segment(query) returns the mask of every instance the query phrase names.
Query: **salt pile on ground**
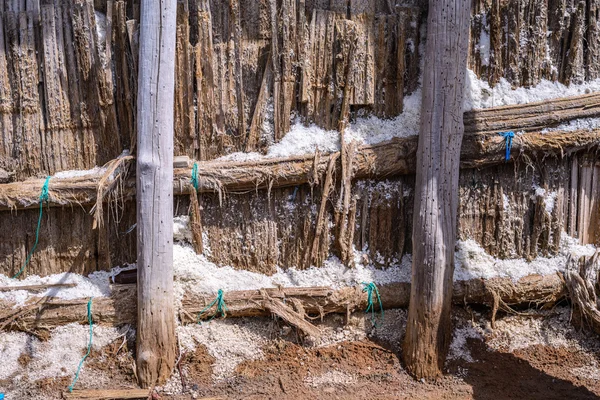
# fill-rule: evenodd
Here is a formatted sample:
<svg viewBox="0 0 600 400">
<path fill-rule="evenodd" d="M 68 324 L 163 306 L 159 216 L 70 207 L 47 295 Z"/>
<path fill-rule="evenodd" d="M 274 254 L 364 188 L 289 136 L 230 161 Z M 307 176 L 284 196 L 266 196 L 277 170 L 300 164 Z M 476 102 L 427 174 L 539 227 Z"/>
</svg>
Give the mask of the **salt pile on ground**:
<svg viewBox="0 0 600 400">
<path fill-rule="evenodd" d="M 448 360 L 455 360 L 462 359 L 468 362 L 472 362 L 476 361 L 472 357 L 467 345 L 467 340 L 470 339 L 484 340 L 480 330 L 470 322 L 467 321 L 456 327 L 453 332 L 453 336 L 448 355 Z"/>
<path fill-rule="evenodd" d="M 28 352 L 28 348 L 30 347 L 30 339 L 27 334 L 19 332 L 2 332 L 0 335 L 0 358 L 2 361 L 0 364 L 0 380 L 5 380 L 10 379 L 13 375 L 17 373 L 21 366 L 18 360 L 22 354 Z"/>
<path fill-rule="evenodd" d="M 2 365 L 0 369 L 0 379 L 10 379 L 16 381 L 27 380 L 32 382 L 45 378 L 68 376 L 74 376 L 80 361 L 88 346 L 89 326 L 73 323 L 53 329 L 50 333 L 50 340 L 42 342 L 32 336 L 22 333 L 1 332 L 0 337 L 0 355 L 2 359 Z M 119 329 L 111 327 L 94 326 L 92 349 L 98 350 L 111 343 L 118 338 L 127 334 L 129 327 Z M 21 366 L 18 360 L 23 355 L 29 356 L 30 360 L 26 367 Z M 80 374 L 82 379 L 86 379 L 85 363 Z"/>
<path fill-rule="evenodd" d="M 565 347 L 580 350 L 584 349 L 598 351 L 600 346 L 594 333 L 577 332 L 570 322 L 571 316 L 571 310 L 566 307 L 558 307 L 551 311 L 531 311 L 537 315 L 526 317 L 517 315 L 505 317 L 496 321 L 496 327 L 486 337 L 486 344 L 491 350 L 511 352 L 536 345 L 540 345 L 552 347 Z"/>
<path fill-rule="evenodd" d="M 206 259 L 203 255 L 196 254 L 192 247 L 186 244 L 174 244 L 174 272 L 177 283 L 181 285 L 183 289 L 198 293 L 215 293 L 220 289 L 225 291 L 270 288 L 281 286 L 288 287 L 328 286 L 336 289 L 356 285 L 362 282 L 374 282 L 378 284 L 383 284 L 401 281 L 408 281 L 411 262 L 410 256 L 405 256 L 400 264 L 384 269 L 377 269 L 370 265 L 357 264 L 354 268 L 345 267 L 338 258 L 332 257 L 324 262 L 323 267 L 300 270 L 292 268 L 285 270 L 279 268 L 275 274 L 270 276 L 243 270 L 237 270 L 229 266 L 220 267 Z"/>
<path fill-rule="evenodd" d="M 347 142 L 354 141 L 359 145 L 374 144 L 400 137 L 408 137 L 418 135 L 419 129 L 421 101 L 421 91 L 419 89 L 412 94 L 404 97 L 403 113 L 392 119 L 383 119 L 372 116 L 357 119 L 349 123 L 345 131 L 345 138 Z M 314 154 L 317 149 L 321 152 L 328 153 L 340 150 L 340 134 L 334 130 L 325 130 L 313 124 L 306 126 L 297 119 L 292 125 L 289 132 L 277 143 L 270 145 L 265 156 L 255 152 L 247 153 L 239 152 L 220 157 L 218 161 L 252 161 L 267 158 L 282 158 L 300 155 Z"/>
<path fill-rule="evenodd" d="M 73 170 L 61 171 L 54 174 L 51 178 L 65 179 L 82 177 L 91 176 L 98 176 L 103 174 L 106 172 L 106 168 L 102 167 L 95 167 L 88 170 Z"/>
<path fill-rule="evenodd" d="M 197 344 L 204 345 L 210 355 L 216 359 L 213 365 L 213 376 L 215 380 L 221 380 L 232 376 L 237 366 L 243 361 L 259 359 L 263 356 L 262 348 L 268 341 L 268 334 L 269 320 L 264 318 L 239 318 L 234 321 L 226 319 L 220 319 L 200 324 L 202 325 L 193 324 L 185 326 L 177 326 L 177 332 L 180 346 L 186 351 L 195 351 Z"/>
</svg>

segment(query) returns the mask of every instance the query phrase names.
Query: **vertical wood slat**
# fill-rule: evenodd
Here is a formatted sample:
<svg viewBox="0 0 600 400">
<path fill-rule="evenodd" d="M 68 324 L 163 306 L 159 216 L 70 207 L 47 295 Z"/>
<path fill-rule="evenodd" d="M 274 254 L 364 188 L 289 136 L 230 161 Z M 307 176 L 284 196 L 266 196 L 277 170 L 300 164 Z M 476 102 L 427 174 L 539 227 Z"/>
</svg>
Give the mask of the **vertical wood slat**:
<svg viewBox="0 0 600 400">
<path fill-rule="evenodd" d="M 175 144 L 175 153 L 179 155 L 186 155 L 194 159 L 197 158 L 198 143 L 195 126 L 194 103 L 193 76 L 193 63 L 192 48 L 189 42 L 190 33 L 189 18 L 189 8 L 187 0 L 179 0 L 177 3 L 177 22 L 175 72 L 176 76 L 175 97 L 175 128 L 174 133 L 176 141 Z"/>
</svg>

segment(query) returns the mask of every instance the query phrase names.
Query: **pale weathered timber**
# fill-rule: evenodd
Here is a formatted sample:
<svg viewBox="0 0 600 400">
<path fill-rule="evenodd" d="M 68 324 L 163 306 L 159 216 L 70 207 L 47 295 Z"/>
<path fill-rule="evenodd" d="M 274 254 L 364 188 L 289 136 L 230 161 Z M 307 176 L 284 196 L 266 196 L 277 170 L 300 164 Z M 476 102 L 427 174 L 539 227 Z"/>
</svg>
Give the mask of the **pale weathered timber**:
<svg viewBox="0 0 600 400">
<path fill-rule="evenodd" d="M 74 390 L 71 392 L 65 391 L 62 395 L 64 399 L 97 400 L 136 399 L 147 399 L 151 397 L 152 391 L 148 389 L 100 389 L 96 390 L 92 389 L 84 389 L 82 390 Z"/>
<path fill-rule="evenodd" d="M 220 161 L 198 162 L 199 192 L 243 191 L 291 186 L 312 182 L 315 176 L 322 176 L 326 172 L 330 157 L 340 157 L 338 152 L 327 156 L 321 155 L 315 164 L 315 155 L 298 156 L 287 158 L 265 158 L 260 160 L 244 162 Z M 357 148 L 353 161 L 353 179 L 371 178 L 380 179 L 415 173 L 417 137 L 407 137 Z M 560 157 L 597 146 L 600 142 L 600 130 L 567 132 L 530 133 L 514 137 L 510 163 L 522 156 L 536 157 L 551 156 Z M 493 166 L 505 163 L 505 141 L 501 135 L 465 135 L 461 152 L 461 168 L 476 168 Z M 73 204 L 94 204 L 96 200 L 96 190 L 100 178 L 96 174 L 82 177 L 51 179 L 49 186 L 50 195 L 49 206 L 59 206 Z M 28 181 L 0 184 L 0 210 L 22 209 L 37 207 L 43 178 Z M 174 169 L 174 194 L 186 194 L 191 175 L 191 167 Z M 121 189 L 121 195 L 125 198 L 135 195 L 133 181 L 126 181 Z M 335 162 L 334 169 L 339 169 L 339 163 Z"/>
<path fill-rule="evenodd" d="M 431 379 L 441 376 L 451 337 L 451 317 L 452 285 L 457 227 L 458 196 L 461 146 L 465 126 L 461 118 L 468 51 L 471 1 L 430 0 L 429 4 L 425 58 L 425 67 L 423 74 L 421 118 L 417 156 L 413 222 L 413 248 L 411 298 L 409 307 L 405 338 L 403 344 L 403 353 L 407 371 L 418 379 Z"/>
<path fill-rule="evenodd" d="M 39 291 L 48 289 L 53 288 L 62 288 L 73 287 L 78 286 L 74 283 L 57 283 L 53 284 L 49 284 L 31 285 L 9 286 L 0 286 L 0 292 L 4 292 L 20 290 L 33 291 Z"/>
<path fill-rule="evenodd" d="M 136 399 L 145 399 L 152 398 L 152 390 L 144 389 L 85 389 L 81 390 L 74 390 L 71 392 L 63 392 L 63 398 L 67 400 L 113 400 Z M 222 397 L 195 397 L 199 400 L 222 400 Z"/>
<path fill-rule="evenodd" d="M 364 310 L 367 306 L 367 293 L 363 292 L 361 285 L 334 290 L 328 287 L 278 288 L 226 292 L 223 298 L 227 306 L 227 317 L 242 317 L 267 316 L 272 313 L 264 303 L 265 298 L 277 299 L 299 304 L 306 315 L 315 316 Z M 524 277 L 515 282 L 509 278 L 476 279 L 454 282 L 453 303 L 457 305 L 476 304 L 493 307 L 495 295 L 508 306 L 531 306 L 550 307 L 567 296 L 566 285 L 560 275 L 532 275 Z M 4 312 L 0 313 L 0 326 L 17 314 L 21 314 L 19 321 L 10 321 L 4 328 L 8 330 L 24 330 L 47 329 L 75 322 L 86 323 L 84 319 L 88 298 L 74 300 L 46 299 L 41 303 L 30 306 L 21 306 L 14 308 L 13 304 L 1 303 Z M 93 298 L 93 323 L 105 325 L 136 324 L 136 285 L 113 285 L 111 297 Z M 409 305 L 410 283 L 401 282 L 378 286 L 384 309 L 405 308 Z M 182 323 L 196 323 L 199 314 L 216 296 L 191 293 L 185 293 L 179 315 Z M 209 312 L 202 314 L 201 319 L 211 318 L 212 314 Z"/>
<path fill-rule="evenodd" d="M 303 315 L 295 311 L 281 301 L 277 299 L 270 298 L 269 296 L 263 296 L 265 297 L 262 303 L 263 308 L 282 319 L 289 324 L 294 326 L 306 334 L 315 338 L 319 338 L 321 335 L 320 329 L 304 319 Z"/>
<path fill-rule="evenodd" d="M 491 134 L 510 130 L 531 132 L 540 130 L 566 122 L 574 118 L 588 118 L 600 116 L 600 92 L 545 101 L 475 110 L 465 112 L 463 118 L 466 133 L 486 133 Z"/>
<path fill-rule="evenodd" d="M 144 388 L 164 384 L 170 376 L 175 363 L 176 347 L 173 278 L 173 150 L 176 26 L 176 2 L 168 0 L 153 1 L 141 4 L 137 118 L 138 145 L 137 164 L 137 224 L 138 304 L 137 354 L 136 362 L 139 385 Z"/>
</svg>

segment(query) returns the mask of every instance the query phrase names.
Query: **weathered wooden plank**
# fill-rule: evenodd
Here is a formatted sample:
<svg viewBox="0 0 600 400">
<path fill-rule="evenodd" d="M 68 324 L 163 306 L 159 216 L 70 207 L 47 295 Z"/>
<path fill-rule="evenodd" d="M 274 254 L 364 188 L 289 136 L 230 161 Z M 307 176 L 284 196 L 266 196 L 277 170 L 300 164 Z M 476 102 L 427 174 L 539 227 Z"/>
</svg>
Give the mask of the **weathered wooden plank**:
<svg viewBox="0 0 600 400">
<path fill-rule="evenodd" d="M 126 8 L 126 1 L 114 1 L 113 23 L 114 47 L 113 45 L 115 76 L 115 105 L 118 116 L 119 128 L 122 149 L 123 148 L 129 149 L 132 153 L 136 146 L 136 127 L 135 118 L 137 70 L 135 66 L 137 63 L 138 50 L 132 48 L 132 44 L 135 27 L 134 25 L 135 21 L 127 21 Z"/>
<path fill-rule="evenodd" d="M 177 21 L 175 72 L 176 76 L 175 97 L 175 115 L 174 120 L 175 154 L 182 155 L 187 155 L 193 158 L 197 158 L 198 141 L 196 135 L 194 105 L 193 70 L 193 61 L 192 50 L 189 40 L 190 34 L 188 0 L 178 0 L 177 5 Z"/>
<path fill-rule="evenodd" d="M 564 282 L 558 274 L 552 275 L 530 275 L 520 279 L 516 282 L 509 278 L 476 279 L 454 282 L 453 304 L 478 304 L 492 306 L 495 293 L 508 305 L 529 305 L 541 302 L 545 305 L 551 306 L 566 296 L 566 290 Z M 308 315 L 323 315 L 338 313 L 346 314 L 350 311 L 364 310 L 367 306 L 367 293 L 363 291 L 361 286 L 334 289 L 321 287 L 263 289 L 271 299 L 282 299 L 298 301 Z M 18 326 L 7 326 L 6 329 L 23 329 L 50 328 L 75 322 L 83 323 L 81 315 L 85 315 L 88 298 L 71 300 L 49 299 L 21 317 Z M 135 299 L 136 285 L 113 285 L 111 297 L 94 298 L 92 311 L 94 323 L 102 325 L 136 324 L 136 304 Z M 227 317 L 260 316 L 270 315 L 269 309 L 261 301 L 265 299 L 260 290 L 225 292 L 223 298 L 228 308 Z M 383 308 L 406 308 L 409 302 L 410 283 L 400 282 L 378 286 Z M 216 296 L 191 293 L 185 293 L 182 303 L 181 322 L 187 324 L 197 322 L 196 315 L 213 300 Z M 3 303 L 2 309 L 7 311 L 0 314 L 0 324 L 22 309 L 14 309 L 11 304 Z M 208 312 L 203 318 L 211 318 Z"/>
<path fill-rule="evenodd" d="M 99 389 L 97 390 L 85 389 L 75 390 L 71 392 L 63 392 L 62 396 L 65 399 L 98 400 L 128 399 L 146 399 L 151 396 L 152 391 L 148 389 Z"/>
<path fill-rule="evenodd" d="M 273 86 L 273 76 L 271 59 L 269 58 L 267 61 L 264 69 L 262 81 L 251 122 L 246 143 L 245 150 L 247 152 L 252 152 L 258 150 L 259 141 L 267 109 L 267 102 L 269 98 L 269 95 Z"/>
<path fill-rule="evenodd" d="M 293 186 L 309 182 L 315 176 L 321 176 L 325 174 L 330 157 L 337 157 L 336 152 L 328 157 L 320 157 L 316 165 L 314 154 L 280 159 L 276 158 L 242 162 L 218 161 L 202 162 L 198 164 L 199 192 L 242 191 L 266 188 Z M 371 178 L 381 179 L 393 176 L 414 173 L 417 137 L 396 139 L 374 145 L 367 145 L 358 147 L 353 165 L 354 179 Z M 513 143 L 511 161 L 521 154 L 532 156 L 541 155 L 552 155 L 560 157 L 598 145 L 600 138 L 600 131 L 586 131 L 539 133 L 530 133 L 516 137 Z M 469 135 L 464 138 L 461 156 L 461 168 L 477 168 L 505 163 L 505 139 L 498 135 Z M 51 205 L 82 204 L 90 204 L 95 202 L 99 175 L 66 179 L 52 179 L 49 186 Z M 0 210 L 36 207 L 43 180 L 30 180 L 23 182 L 0 184 Z M 175 169 L 174 194 L 185 194 L 191 178 L 191 168 Z M 129 181 L 124 183 L 121 196 L 126 197 L 132 194 L 133 184 Z"/>
<path fill-rule="evenodd" d="M 198 132 L 199 142 L 198 159 L 205 160 L 212 158 L 217 154 L 216 141 L 215 136 L 224 133 L 224 118 L 218 95 L 215 95 L 216 81 L 214 69 L 217 65 L 215 59 L 213 45 L 213 36 L 212 17 L 209 0 L 200 0 L 197 4 L 198 33 L 199 37 L 194 51 L 195 55 L 194 70 L 195 74 L 196 94 L 198 105 L 196 128 Z"/>
<path fill-rule="evenodd" d="M 146 388 L 164 384 L 170 376 L 175 363 L 176 345 L 173 276 L 173 225 L 171 219 L 173 215 L 173 173 L 175 74 L 177 3 L 169 0 L 142 3 L 140 25 L 140 56 L 139 61 L 137 119 L 138 142 L 136 183 L 137 215 L 137 262 L 140 267 L 138 271 L 138 325 L 136 341 L 136 368 L 139 385 Z"/>
</svg>

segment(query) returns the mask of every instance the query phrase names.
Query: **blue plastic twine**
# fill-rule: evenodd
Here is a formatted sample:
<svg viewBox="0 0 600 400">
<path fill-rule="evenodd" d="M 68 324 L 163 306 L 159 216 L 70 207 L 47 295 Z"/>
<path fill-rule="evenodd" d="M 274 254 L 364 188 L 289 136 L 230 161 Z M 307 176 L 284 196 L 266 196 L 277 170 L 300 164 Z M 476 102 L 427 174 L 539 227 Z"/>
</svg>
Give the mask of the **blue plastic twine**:
<svg viewBox="0 0 600 400">
<path fill-rule="evenodd" d="M 197 163 L 194 163 L 192 171 L 191 182 L 193 186 L 196 190 L 198 190 L 199 184 L 197 175 L 198 171 L 198 167 Z"/>
<path fill-rule="evenodd" d="M 505 157 L 505 161 L 506 161 L 510 160 L 510 156 L 512 145 L 513 139 L 515 135 L 513 131 L 509 131 L 507 132 L 502 132 L 498 134 L 502 135 L 505 139 L 506 144 Z"/>
<path fill-rule="evenodd" d="M 212 302 L 201 311 L 197 314 L 197 323 L 200 324 L 202 319 L 200 319 L 203 314 L 217 304 L 216 312 L 207 320 L 209 321 L 213 319 L 218 315 L 225 317 L 226 313 L 228 310 L 223 298 L 223 290 L 219 289 L 217 296 Z"/>
<path fill-rule="evenodd" d="M 89 355 L 91 351 L 93 338 L 93 331 L 92 308 L 92 303 L 93 297 L 87 302 L 87 314 L 89 325 L 89 342 L 86 353 L 79 363 L 74 379 L 72 383 L 68 388 L 68 392 L 72 392 L 74 386 L 77 381 L 83 364 L 86 359 Z"/>
<path fill-rule="evenodd" d="M 384 311 L 379 292 L 377 286 L 372 282 L 370 283 L 362 282 L 363 288 L 362 292 L 367 292 L 367 296 L 368 306 L 364 313 L 371 313 L 371 319 L 373 326 L 377 326 L 377 319 L 375 314 L 374 303 L 374 299 L 373 294 L 377 295 L 376 296 L 376 300 L 380 307 L 381 320 L 383 321 L 384 317 Z"/>
<path fill-rule="evenodd" d="M 45 181 L 42 187 L 41 192 L 39 199 L 39 214 L 36 232 L 36 236 L 34 244 L 32 248 L 28 254 L 24 263 L 20 270 L 13 276 L 13 280 L 17 278 L 22 274 L 26 267 L 29 263 L 32 256 L 38 244 L 39 240 L 39 236 L 41 225 L 43 213 L 43 203 L 48 201 L 49 197 L 49 190 L 48 188 L 49 184 L 50 176 L 48 176 Z"/>
</svg>

